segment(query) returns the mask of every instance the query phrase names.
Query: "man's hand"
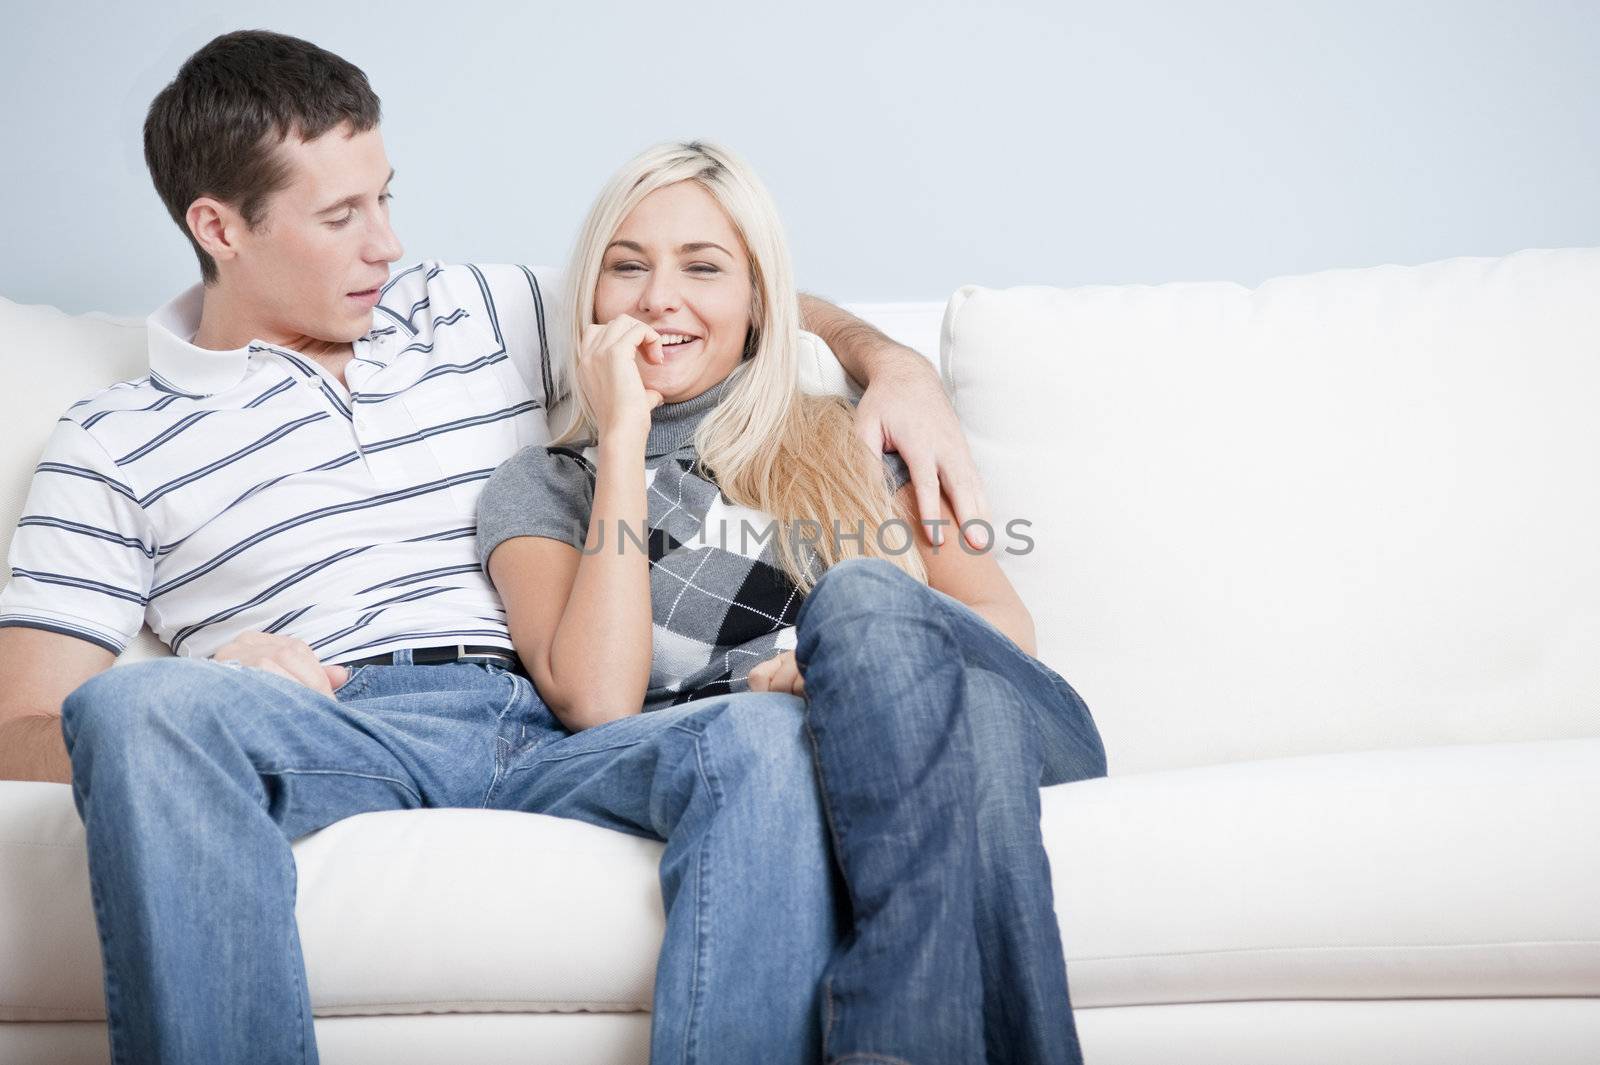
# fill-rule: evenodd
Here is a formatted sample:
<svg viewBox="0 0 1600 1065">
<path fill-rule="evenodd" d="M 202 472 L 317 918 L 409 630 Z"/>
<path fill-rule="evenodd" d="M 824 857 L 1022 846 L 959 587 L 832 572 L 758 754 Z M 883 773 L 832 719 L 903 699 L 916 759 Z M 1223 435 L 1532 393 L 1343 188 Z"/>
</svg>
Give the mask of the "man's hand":
<svg viewBox="0 0 1600 1065">
<path fill-rule="evenodd" d="M 748 675 L 749 689 L 754 692 L 779 692 L 805 696 L 804 681 L 797 665 L 793 650 L 782 653 L 755 666 Z"/>
<path fill-rule="evenodd" d="M 958 527 L 972 521 L 989 522 L 988 504 L 963 431 L 936 373 L 922 356 L 910 349 L 885 341 L 899 353 L 884 351 L 873 359 L 875 370 L 856 411 L 856 434 L 877 454 L 891 449 L 899 453 L 909 469 L 920 521 L 935 546 L 942 543 L 940 492 L 942 487 Z M 966 532 L 968 543 L 978 551 L 990 546 L 982 526 L 973 525 Z"/>
<path fill-rule="evenodd" d="M 941 544 L 940 507 L 941 484 L 958 526 L 974 521 L 990 522 L 988 504 L 962 430 L 937 374 L 927 359 L 848 312 L 814 295 L 800 294 L 803 327 L 823 338 L 848 375 L 866 389 L 857 408 L 856 433 L 875 453 L 897 450 L 910 471 L 919 520 L 934 546 Z M 982 527 L 974 525 L 966 535 L 974 550 L 989 547 Z"/>
<path fill-rule="evenodd" d="M 306 642 L 295 638 L 257 632 L 248 632 L 240 635 L 213 654 L 213 661 L 223 662 L 232 661 L 242 666 L 261 669 L 280 675 L 325 695 L 332 696 L 335 689 L 348 679 L 349 670 L 343 665 L 324 666 Z"/>
</svg>

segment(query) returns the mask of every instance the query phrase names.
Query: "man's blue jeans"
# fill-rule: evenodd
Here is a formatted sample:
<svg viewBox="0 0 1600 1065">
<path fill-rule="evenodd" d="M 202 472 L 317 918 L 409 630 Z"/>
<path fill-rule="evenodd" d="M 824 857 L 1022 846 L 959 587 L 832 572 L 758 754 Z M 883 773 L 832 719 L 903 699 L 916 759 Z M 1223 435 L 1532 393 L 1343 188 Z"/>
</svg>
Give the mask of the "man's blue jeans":
<svg viewBox="0 0 1600 1065">
<path fill-rule="evenodd" d="M 66 700 L 62 720 L 89 845 L 92 894 L 101 935 L 114 1062 L 315 1062 L 317 1053 L 294 915 L 295 871 L 288 841 L 360 812 L 426 806 L 486 807 L 549 813 L 666 841 L 660 877 L 667 917 L 653 1005 L 653 1063 L 809 1063 L 818 1060 L 935 1063 L 1080 1061 L 1039 826 L 1038 786 L 1105 774 L 1104 752 L 1088 711 L 1068 686 L 956 601 L 920 586 L 884 563 L 848 562 L 826 573 L 801 612 L 799 650 L 810 698 L 747 694 L 692 703 L 567 734 L 525 680 L 489 666 L 400 666 L 359 668 L 332 700 L 273 674 L 181 659 L 121 667 L 94 678 Z M 852 932 L 842 943 L 833 881 L 842 870 Z"/>
<path fill-rule="evenodd" d="M 827 1062 L 1067 1065 L 1083 1061 L 1072 1015 L 1046 854 L 1040 834 L 1039 787 L 1107 775 L 1103 743 L 1086 706 L 1069 685 L 956 599 L 925 587 L 884 560 L 851 560 L 823 574 L 800 611 L 797 654 L 807 689 L 807 730 L 814 745 L 835 858 L 843 874 L 852 916 L 847 939 L 828 966 L 824 981 L 824 1049 Z"/>
<path fill-rule="evenodd" d="M 359 812 L 428 806 L 485 807 L 550 813 L 667 841 L 660 876 L 667 918 L 653 1004 L 652 1061 L 659 1063 L 812 1063 L 820 1053 L 819 977 L 839 937 L 825 830 L 798 697 L 747 693 L 621 719 L 574 735 L 563 730 L 526 680 L 493 667 L 396 665 L 359 668 L 332 700 L 273 674 L 195 660 L 166 660 L 115 668 L 91 680 L 66 700 L 62 724 L 73 764 L 75 798 L 87 829 L 93 902 L 101 936 L 113 1061 L 121 1065 L 239 1062 L 305 1065 L 316 1060 L 311 1011 L 294 914 L 296 872 L 289 841 Z"/>
</svg>

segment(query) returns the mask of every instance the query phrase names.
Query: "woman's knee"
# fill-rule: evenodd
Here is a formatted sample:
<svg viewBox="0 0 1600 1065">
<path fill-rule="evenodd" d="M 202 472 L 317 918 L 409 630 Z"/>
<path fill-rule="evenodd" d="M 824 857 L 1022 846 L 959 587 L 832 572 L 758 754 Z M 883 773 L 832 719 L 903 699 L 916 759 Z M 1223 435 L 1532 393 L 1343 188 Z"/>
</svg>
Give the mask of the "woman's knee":
<svg viewBox="0 0 1600 1065">
<path fill-rule="evenodd" d="M 797 655 L 804 669 L 826 659 L 854 673 L 874 662 L 902 659 L 913 650 L 941 659 L 950 657 L 952 633 L 929 590 L 917 580 L 882 559 L 850 559 L 831 567 L 807 596 L 797 618 Z"/>
<path fill-rule="evenodd" d="M 870 558 L 853 558 L 836 563 L 824 573 L 808 595 L 800 611 L 799 623 L 803 626 L 809 614 L 820 621 L 819 616 L 837 617 L 841 615 L 879 613 L 897 608 L 919 611 L 927 607 L 927 588 L 916 579 L 886 560 Z"/>
</svg>

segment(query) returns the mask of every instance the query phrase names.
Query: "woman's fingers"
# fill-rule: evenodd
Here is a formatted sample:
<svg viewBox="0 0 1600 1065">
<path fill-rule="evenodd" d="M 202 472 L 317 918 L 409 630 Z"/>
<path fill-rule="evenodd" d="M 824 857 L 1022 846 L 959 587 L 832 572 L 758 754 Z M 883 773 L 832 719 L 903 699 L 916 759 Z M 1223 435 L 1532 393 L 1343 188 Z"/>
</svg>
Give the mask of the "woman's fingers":
<svg viewBox="0 0 1600 1065">
<path fill-rule="evenodd" d="M 798 695 L 804 695 L 804 683 L 796 662 L 793 652 L 787 652 L 781 657 L 773 687 L 774 691 L 783 691 Z"/>
<path fill-rule="evenodd" d="M 583 388 L 593 407 L 598 430 L 602 433 L 648 420 L 650 412 L 664 401 L 660 393 L 645 388 L 637 360 L 642 357 L 648 363 L 660 364 L 664 359 L 660 335 L 654 329 L 627 315 L 620 315 L 609 322 L 585 327 L 579 370 Z"/>
<path fill-rule="evenodd" d="M 646 361 L 654 365 L 661 365 L 665 362 L 664 348 L 661 342 L 659 333 L 648 327 L 642 327 L 645 335 L 643 339 L 635 344 L 635 350 L 644 357 Z"/>
<path fill-rule="evenodd" d="M 755 666 L 747 676 L 750 691 L 787 693 L 798 695 L 804 695 L 804 682 L 792 651 L 786 651 Z"/>
<path fill-rule="evenodd" d="M 653 329 L 634 320 L 634 324 L 617 337 L 611 348 L 613 355 L 620 361 L 625 360 L 631 364 L 636 355 L 642 355 L 647 362 L 658 365 L 664 361 L 664 352 L 660 340 L 660 335 Z"/>
<path fill-rule="evenodd" d="M 769 681 L 773 671 L 773 659 L 759 664 L 752 668 L 747 676 L 748 689 L 754 692 L 764 692 L 769 690 Z"/>
</svg>

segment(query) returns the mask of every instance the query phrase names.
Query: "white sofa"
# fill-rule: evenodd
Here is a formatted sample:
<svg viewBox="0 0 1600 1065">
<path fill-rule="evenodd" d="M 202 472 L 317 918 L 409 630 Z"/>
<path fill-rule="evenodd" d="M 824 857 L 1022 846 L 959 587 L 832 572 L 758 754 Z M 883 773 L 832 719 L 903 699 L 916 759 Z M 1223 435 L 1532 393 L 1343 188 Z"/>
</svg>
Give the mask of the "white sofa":
<svg viewBox="0 0 1600 1065">
<path fill-rule="evenodd" d="M 1107 745 L 1112 776 L 1046 790 L 1044 820 L 1079 1032 L 1090 1065 L 1331 1065 L 1351 1062 L 1594 1065 L 1600 1056 L 1600 248 L 1278 278 L 1252 290 L 1229 284 L 960 290 L 948 304 L 860 308 L 941 362 L 1000 520 L 1027 519 L 1035 550 L 1004 562 L 1036 616 L 1044 659 L 1068 677 L 1091 705 Z M 644 1062 L 660 915 L 653 843 L 545 816 L 441 809 L 354 817 L 298 843 L 299 917 L 325 1063 Z M 79 821 L 64 785 L 0 783 L 0 1064 L 106 1061 L 100 972 Z M 68 401 L 142 367 L 141 327 L 4 304 L 0 524 L 8 533 L 45 431 Z"/>
</svg>

